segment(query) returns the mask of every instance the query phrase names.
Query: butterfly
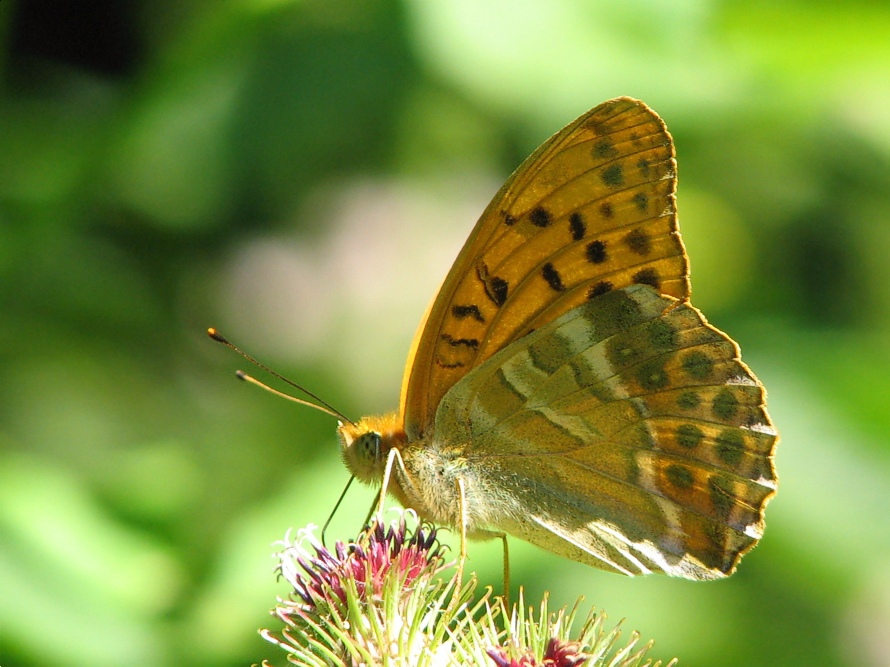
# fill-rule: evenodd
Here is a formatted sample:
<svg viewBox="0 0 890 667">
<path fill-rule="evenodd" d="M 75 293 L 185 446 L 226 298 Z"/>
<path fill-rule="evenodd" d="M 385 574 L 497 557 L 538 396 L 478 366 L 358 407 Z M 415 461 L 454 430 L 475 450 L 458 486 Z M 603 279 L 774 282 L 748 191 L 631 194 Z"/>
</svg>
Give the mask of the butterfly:
<svg viewBox="0 0 890 667">
<path fill-rule="evenodd" d="M 546 141 L 515 171 L 482 214 L 421 323 L 408 357 L 398 412 L 338 426 L 344 461 L 353 476 L 372 485 L 387 480 L 385 491 L 429 521 L 461 529 L 472 539 L 507 533 L 567 558 L 628 576 L 656 572 L 698 580 L 728 576 L 763 534 L 765 507 L 778 486 L 773 459 L 778 436 L 765 409 L 765 389 L 740 358 L 739 347 L 691 305 L 688 260 L 678 229 L 675 195 L 677 183 L 674 145 L 662 119 L 641 101 L 619 97 L 593 108 Z"/>
</svg>

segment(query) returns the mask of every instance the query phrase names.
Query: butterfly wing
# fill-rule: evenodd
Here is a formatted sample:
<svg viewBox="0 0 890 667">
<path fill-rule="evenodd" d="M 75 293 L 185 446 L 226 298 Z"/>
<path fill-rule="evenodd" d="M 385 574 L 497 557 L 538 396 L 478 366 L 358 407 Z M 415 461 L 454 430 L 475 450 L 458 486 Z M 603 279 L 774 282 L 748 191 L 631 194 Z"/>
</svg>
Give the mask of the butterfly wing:
<svg viewBox="0 0 890 667">
<path fill-rule="evenodd" d="M 660 118 L 640 101 L 621 97 L 596 107 L 554 135 L 518 168 L 485 210 L 458 257 L 415 337 L 403 384 L 401 413 L 409 440 L 420 439 L 431 425 L 442 397 L 462 377 L 504 347 L 595 296 L 633 284 L 646 284 L 683 301 L 689 294 L 687 260 L 677 229 L 674 194 L 676 185 L 673 142 Z"/>
<path fill-rule="evenodd" d="M 710 579 L 730 574 L 743 554 L 755 545 L 763 530 L 763 509 L 777 487 L 772 455 L 777 438 L 764 407 L 764 390 L 744 364 L 734 341 L 708 324 L 699 311 L 643 284 L 610 292 L 575 309 L 498 352 L 453 386 L 443 398 L 435 423 L 437 446 L 460 448 L 465 461 L 468 507 L 474 521 L 516 535 L 558 554 L 605 569 L 631 574 L 659 571 L 692 579 Z"/>
</svg>

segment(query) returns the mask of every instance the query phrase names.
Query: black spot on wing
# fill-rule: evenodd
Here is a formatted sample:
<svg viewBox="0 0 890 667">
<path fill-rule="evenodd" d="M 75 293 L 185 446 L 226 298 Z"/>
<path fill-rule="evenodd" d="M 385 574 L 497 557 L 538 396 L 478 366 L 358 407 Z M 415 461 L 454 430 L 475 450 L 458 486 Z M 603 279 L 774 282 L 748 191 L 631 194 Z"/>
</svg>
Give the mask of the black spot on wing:
<svg viewBox="0 0 890 667">
<path fill-rule="evenodd" d="M 618 153 L 617 149 L 614 146 L 614 142 L 610 139 L 604 138 L 597 141 L 592 150 L 592 156 L 597 160 L 605 158 L 615 157 Z"/>
<path fill-rule="evenodd" d="M 636 228 L 624 236 L 623 241 L 628 248 L 637 255 L 644 256 L 649 255 L 652 250 L 652 243 L 649 234 L 641 228 Z"/>
<path fill-rule="evenodd" d="M 559 273 L 552 263 L 547 262 L 542 268 L 542 276 L 553 291 L 563 291 L 565 288 Z"/>
<path fill-rule="evenodd" d="M 508 283 L 504 280 L 496 276 L 490 279 L 486 284 L 486 292 L 491 300 L 498 306 L 503 305 L 507 298 L 508 292 Z"/>
<path fill-rule="evenodd" d="M 586 250 L 586 257 L 589 262 L 593 264 L 600 264 L 606 261 L 608 257 L 605 242 L 598 240 L 588 244 Z"/>
<path fill-rule="evenodd" d="M 452 347 L 465 347 L 474 350 L 478 349 L 479 345 L 479 341 L 474 338 L 454 338 L 450 335 L 446 333 L 441 334 L 441 339 Z"/>
<path fill-rule="evenodd" d="M 582 215 L 578 211 L 571 214 L 569 221 L 571 234 L 573 240 L 576 241 L 583 239 L 586 233 L 586 224 Z"/>
<path fill-rule="evenodd" d="M 479 322 L 485 322 L 484 317 L 476 304 L 464 305 L 458 305 L 456 304 L 452 306 L 451 311 L 452 315 L 457 319 L 461 320 L 470 317 Z"/>
<path fill-rule="evenodd" d="M 623 185 L 624 181 L 623 168 L 620 163 L 615 163 L 605 168 L 601 174 L 601 179 L 604 184 L 610 187 L 617 187 Z"/>
<path fill-rule="evenodd" d="M 615 287 L 610 281 L 600 281 L 589 288 L 587 295 L 587 299 L 592 299 L 603 294 L 610 292 Z"/>
<path fill-rule="evenodd" d="M 529 214 L 530 221 L 536 226 L 542 228 L 548 227 L 552 222 L 551 214 L 545 209 L 540 206 L 533 209 Z"/>
<path fill-rule="evenodd" d="M 491 276 L 488 271 L 488 268 L 484 261 L 480 260 L 477 264 L 476 269 L 477 276 L 482 283 L 487 296 L 495 305 L 499 307 L 504 304 L 508 296 L 509 286 L 507 281 L 497 276 Z"/>
<path fill-rule="evenodd" d="M 632 278 L 634 283 L 639 284 L 646 284 L 656 289 L 660 289 L 660 279 L 656 270 L 652 268 L 647 268 L 641 270 L 634 274 Z"/>
</svg>

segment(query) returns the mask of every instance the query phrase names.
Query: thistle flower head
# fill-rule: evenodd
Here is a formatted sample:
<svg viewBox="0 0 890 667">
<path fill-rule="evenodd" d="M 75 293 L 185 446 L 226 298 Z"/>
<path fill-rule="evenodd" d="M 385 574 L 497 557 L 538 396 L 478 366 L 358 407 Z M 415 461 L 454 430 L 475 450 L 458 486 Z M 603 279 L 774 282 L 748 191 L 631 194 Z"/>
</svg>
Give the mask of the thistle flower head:
<svg viewBox="0 0 890 667">
<path fill-rule="evenodd" d="M 581 643 L 561 640 L 556 637 L 551 637 L 540 663 L 541 667 L 577 667 L 589 660 L 591 656 L 581 651 Z M 538 667 L 538 663 L 532 653 L 527 651 L 517 658 L 511 658 L 504 647 L 498 646 L 487 650 L 488 654 L 497 667 Z"/>
<path fill-rule="evenodd" d="M 446 664 L 436 657 L 450 654 L 450 642 L 446 629 L 454 615 L 473 595 L 474 583 L 454 592 L 459 583 L 454 577 L 445 582 L 437 576 L 448 567 L 434 528 L 417 520 L 413 512 L 407 511 L 387 527 L 378 516 L 351 544 L 337 543 L 331 551 L 315 540 L 312 528 L 300 531 L 296 542 L 286 541 L 279 557 L 278 573 L 293 587 L 288 599 L 281 599 L 273 612 L 286 626 L 280 634 L 263 631 L 263 637 L 287 650 L 291 662 L 307 665 L 403 664 L 407 665 Z M 412 529 L 406 519 L 418 525 Z"/>
<path fill-rule="evenodd" d="M 358 599 L 365 602 L 378 601 L 382 598 L 385 582 L 394 578 L 402 589 L 408 590 L 420 580 L 433 577 L 444 568 L 443 548 L 438 541 L 435 528 L 422 523 L 413 531 L 408 530 L 405 514 L 413 516 L 412 512 L 407 512 L 387 528 L 378 518 L 365 528 L 355 541 L 347 544 L 338 541 L 331 552 L 315 539 L 312 527 L 299 531 L 297 544 L 285 544 L 285 550 L 280 554 L 279 573 L 292 585 L 297 598 L 303 601 L 305 611 L 314 606 L 347 602 L 347 589 L 354 586 Z M 314 554 L 305 547 L 307 541 Z"/>
<path fill-rule="evenodd" d="M 289 663 L 314 667 L 342 667 L 388 665 L 399 667 L 479 666 L 502 667 L 640 667 L 650 644 L 639 646 L 636 632 L 623 649 L 616 646 L 620 629 L 604 630 L 605 616 L 591 611 L 578 635 L 571 631 L 578 606 L 550 614 L 545 596 L 536 615 L 526 608 L 520 591 L 520 600 L 509 613 L 502 599 L 492 600 L 490 588 L 474 600 L 478 580 L 471 573 L 462 585 L 454 571 L 450 577 L 442 574 L 448 567 L 434 528 L 421 522 L 408 510 L 387 527 L 378 517 L 352 543 L 338 543 L 330 551 L 315 539 L 312 527 L 299 531 L 297 541 L 285 540 L 277 570 L 292 588 L 287 598 L 281 598 L 272 613 L 285 624 L 279 632 L 261 631 L 262 636 L 286 651 Z"/>
<path fill-rule="evenodd" d="M 487 665 L 491 667 L 635 667 L 661 667 L 662 661 L 648 661 L 645 657 L 653 642 L 639 646 L 639 635 L 634 632 L 624 647 L 619 649 L 620 623 L 609 631 L 605 629 L 606 615 L 593 610 L 589 612 L 579 632 L 574 629 L 581 599 L 570 609 L 564 607 L 552 614 L 548 609 L 548 597 L 544 596 L 536 613 L 526 606 L 520 589 L 520 599 L 510 613 L 499 599 L 493 614 L 488 614 L 477 623 L 467 626 L 473 641 L 462 644 L 473 648 L 464 664 Z M 676 661 L 671 661 L 663 667 L 673 667 Z M 484 652 L 478 649 L 484 645 Z"/>
</svg>

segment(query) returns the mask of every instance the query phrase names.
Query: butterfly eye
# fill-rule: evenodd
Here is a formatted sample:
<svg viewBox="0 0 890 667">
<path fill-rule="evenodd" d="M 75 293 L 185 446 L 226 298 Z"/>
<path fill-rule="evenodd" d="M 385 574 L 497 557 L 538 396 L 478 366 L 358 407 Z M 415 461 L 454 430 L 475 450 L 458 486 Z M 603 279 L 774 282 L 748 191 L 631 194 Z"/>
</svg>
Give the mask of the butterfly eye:
<svg viewBox="0 0 890 667">
<path fill-rule="evenodd" d="M 360 436 L 355 445 L 358 457 L 368 462 L 376 462 L 380 459 L 381 443 L 381 437 L 379 433 L 373 431 L 369 431 Z"/>
</svg>

